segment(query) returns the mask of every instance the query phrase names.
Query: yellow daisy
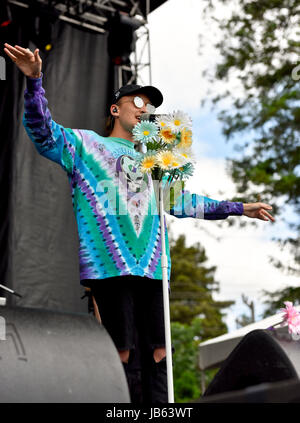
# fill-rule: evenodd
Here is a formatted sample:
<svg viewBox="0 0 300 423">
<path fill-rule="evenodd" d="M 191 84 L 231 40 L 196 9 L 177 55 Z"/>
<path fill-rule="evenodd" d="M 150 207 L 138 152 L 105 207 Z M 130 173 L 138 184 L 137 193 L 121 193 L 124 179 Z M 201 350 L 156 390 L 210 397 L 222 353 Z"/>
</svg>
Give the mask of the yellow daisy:
<svg viewBox="0 0 300 423">
<path fill-rule="evenodd" d="M 159 134 L 158 134 L 160 138 L 161 138 L 164 143 L 170 144 L 174 142 L 176 138 L 176 134 L 173 133 L 169 127 L 165 127 L 160 130 Z"/>
<path fill-rule="evenodd" d="M 189 148 L 192 144 L 192 131 L 184 128 L 181 132 L 180 137 L 180 142 L 177 146 L 177 148 Z"/>
<path fill-rule="evenodd" d="M 153 155 L 149 155 L 151 156 L 145 156 L 141 162 L 140 167 L 141 172 L 146 173 L 151 173 L 153 169 L 156 165 L 156 157 Z"/>
<path fill-rule="evenodd" d="M 157 154 L 156 158 L 156 162 L 159 167 L 164 170 L 175 168 L 176 168 L 183 165 L 179 157 L 171 151 L 162 151 Z"/>
</svg>

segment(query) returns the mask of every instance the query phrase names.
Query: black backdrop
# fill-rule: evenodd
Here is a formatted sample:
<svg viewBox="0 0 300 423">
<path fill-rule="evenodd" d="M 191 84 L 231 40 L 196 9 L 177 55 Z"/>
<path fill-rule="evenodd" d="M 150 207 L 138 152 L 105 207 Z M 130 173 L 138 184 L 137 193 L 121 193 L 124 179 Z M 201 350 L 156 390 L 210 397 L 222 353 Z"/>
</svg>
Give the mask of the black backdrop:
<svg viewBox="0 0 300 423">
<path fill-rule="evenodd" d="M 30 17 L 27 9 L 15 6 L 11 7 L 13 14 L 13 24 L 1 29 L 1 55 L 6 58 L 6 81 L 0 81 L 0 192 L 1 196 L 0 215 L 0 282 L 22 294 L 23 298 L 7 297 L 10 304 L 23 306 L 73 312 L 87 312 L 87 302 L 80 299 L 84 291 L 79 282 L 79 266 L 77 254 L 78 238 L 67 176 L 60 166 L 40 156 L 28 137 L 22 124 L 25 79 L 22 74 L 3 52 L 3 43 L 17 44 L 34 50 L 35 46 L 30 40 Z M 54 48 L 48 53 L 42 53 L 44 80 L 43 84 L 51 113 L 54 120 L 66 127 L 92 129 L 103 134 L 107 104 L 113 89 L 113 74 L 107 51 L 107 35 L 84 30 L 58 20 L 54 26 Z"/>
</svg>

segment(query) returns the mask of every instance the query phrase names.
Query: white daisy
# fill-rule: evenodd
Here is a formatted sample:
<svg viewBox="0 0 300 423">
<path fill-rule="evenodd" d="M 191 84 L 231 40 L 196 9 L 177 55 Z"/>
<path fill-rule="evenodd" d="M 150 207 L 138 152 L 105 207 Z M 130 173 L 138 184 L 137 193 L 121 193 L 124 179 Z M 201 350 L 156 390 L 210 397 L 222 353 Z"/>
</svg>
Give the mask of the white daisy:
<svg viewBox="0 0 300 423">
<path fill-rule="evenodd" d="M 159 128 L 160 129 L 165 129 L 167 127 L 168 115 L 159 115 L 155 118 L 155 122 L 156 124 Z"/>
<path fill-rule="evenodd" d="M 134 140 L 139 142 L 146 143 L 150 141 L 157 136 L 158 130 L 157 126 L 153 122 L 147 121 L 143 121 L 136 124 L 133 129 L 132 132 Z"/>
<path fill-rule="evenodd" d="M 167 118 L 167 123 L 166 121 L 167 126 L 171 128 L 172 132 L 178 133 L 182 131 L 184 129 L 191 129 L 192 125 L 192 121 L 188 115 L 180 111 L 176 111 Z"/>
<path fill-rule="evenodd" d="M 181 157 L 182 157 L 185 162 L 185 164 L 190 162 L 194 163 L 196 162 L 196 158 L 194 153 L 192 149 L 188 147 L 187 148 L 183 147 L 179 148 L 178 147 L 178 146 L 174 148 L 173 152 Z"/>
</svg>

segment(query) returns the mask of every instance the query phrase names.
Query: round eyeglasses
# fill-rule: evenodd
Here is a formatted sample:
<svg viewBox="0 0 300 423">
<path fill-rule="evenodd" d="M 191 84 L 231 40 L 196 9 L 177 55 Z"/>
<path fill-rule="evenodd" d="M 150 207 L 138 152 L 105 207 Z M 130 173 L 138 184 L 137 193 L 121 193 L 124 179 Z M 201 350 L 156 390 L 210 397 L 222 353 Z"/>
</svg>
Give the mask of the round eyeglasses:
<svg viewBox="0 0 300 423">
<path fill-rule="evenodd" d="M 140 97 L 139 96 L 135 96 L 133 100 L 134 103 L 137 108 L 141 108 L 145 106 L 144 100 Z M 148 103 L 147 105 L 146 103 L 146 109 L 149 114 L 154 114 L 156 110 L 155 106 L 151 105 L 153 104 Z"/>
</svg>

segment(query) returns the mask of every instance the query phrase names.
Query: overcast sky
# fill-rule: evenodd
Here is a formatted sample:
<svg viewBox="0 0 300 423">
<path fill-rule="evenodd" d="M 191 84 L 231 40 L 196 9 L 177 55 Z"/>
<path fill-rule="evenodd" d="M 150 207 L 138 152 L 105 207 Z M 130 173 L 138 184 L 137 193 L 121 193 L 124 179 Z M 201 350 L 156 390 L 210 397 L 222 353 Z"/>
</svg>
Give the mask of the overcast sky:
<svg viewBox="0 0 300 423">
<path fill-rule="evenodd" d="M 189 113 L 193 120 L 193 146 L 198 160 L 195 175 L 188 181 L 187 188 L 192 192 L 207 195 L 212 198 L 220 200 L 229 200 L 234 196 L 235 188 L 225 170 L 225 158 L 233 155 L 233 143 L 226 143 L 221 133 L 221 126 L 216 117 L 216 112 L 212 112 L 208 106 L 201 107 L 201 103 L 207 92 L 207 82 L 202 76 L 202 71 L 207 68 L 213 68 L 218 59 L 218 54 L 212 47 L 212 42 L 218 35 L 217 27 L 204 25 L 201 14 L 202 2 L 198 0 L 169 0 L 149 16 L 149 24 L 151 47 L 152 84 L 162 90 L 165 99 L 163 104 L 157 111 L 161 113 L 168 113 L 174 110 L 181 110 Z M 236 305 L 229 308 L 226 320 L 230 331 L 236 329 L 235 318 L 242 313 L 250 314 L 248 308 L 242 304 L 241 298 L 242 292 L 255 302 L 257 321 L 261 316 L 263 309 L 261 294 L 262 289 L 271 291 L 298 284 L 298 278 L 286 275 L 273 267 L 269 262 L 269 255 L 282 258 L 287 262 L 292 259 L 285 253 L 281 252 L 276 244 L 271 240 L 273 236 L 279 236 L 287 233 L 287 229 L 279 219 L 276 223 L 258 221 L 258 228 L 239 229 L 235 226 L 219 228 L 217 222 L 205 221 L 195 221 L 195 219 L 179 219 L 168 217 L 174 235 L 185 234 L 188 246 L 198 241 L 205 247 L 209 260 L 208 264 L 217 266 L 215 277 L 220 283 L 220 292 L 215 299 L 236 300 Z M 226 9 L 218 9 L 218 14 L 224 16 L 230 12 Z M 221 84 L 215 84 L 213 88 L 216 93 L 223 88 Z M 231 89 L 239 89 L 234 81 Z M 230 219 L 248 219 L 244 217 L 230 217 Z M 201 34 L 201 55 L 198 55 Z"/>
</svg>

